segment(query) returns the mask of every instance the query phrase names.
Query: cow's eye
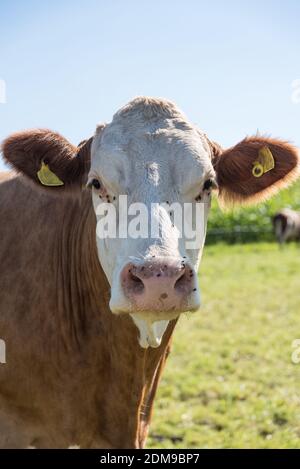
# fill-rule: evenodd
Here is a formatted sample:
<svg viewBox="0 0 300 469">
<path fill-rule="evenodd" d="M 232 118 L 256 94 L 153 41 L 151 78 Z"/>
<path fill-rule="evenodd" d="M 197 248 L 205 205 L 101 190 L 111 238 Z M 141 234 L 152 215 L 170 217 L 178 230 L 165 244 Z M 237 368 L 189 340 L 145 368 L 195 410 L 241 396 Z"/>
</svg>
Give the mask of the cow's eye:
<svg viewBox="0 0 300 469">
<path fill-rule="evenodd" d="M 95 188 L 97 190 L 99 190 L 101 188 L 101 184 L 99 180 L 94 178 L 93 180 L 92 178 L 91 185 L 91 186 Z"/>
<path fill-rule="evenodd" d="M 207 179 L 204 184 L 203 189 L 204 190 L 216 189 L 218 186 L 215 180 L 213 179 Z"/>
<path fill-rule="evenodd" d="M 212 179 L 209 179 L 205 181 L 203 188 L 203 190 L 208 190 L 212 188 L 213 183 Z"/>
</svg>

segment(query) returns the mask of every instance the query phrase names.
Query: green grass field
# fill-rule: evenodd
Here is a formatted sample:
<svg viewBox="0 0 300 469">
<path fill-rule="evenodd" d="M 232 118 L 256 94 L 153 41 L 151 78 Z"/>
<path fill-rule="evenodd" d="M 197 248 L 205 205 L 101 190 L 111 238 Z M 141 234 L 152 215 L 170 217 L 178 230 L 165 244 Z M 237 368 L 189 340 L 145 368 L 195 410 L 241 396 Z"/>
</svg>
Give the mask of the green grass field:
<svg viewBox="0 0 300 469">
<path fill-rule="evenodd" d="M 290 244 L 280 251 L 275 242 L 243 245 L 222 245 L 206 246 L 199 276 L 202 295 L 202 308 L 190 318 L 182 317 L 175 331 L 171 355 L 168 360 L 156 398 L 153 418 L 147 448 L 283 448 L 300 447 L 300 364 L 293 364 L 291 356 L 293 351 L 292 342 L 300 336 L 300 245 Z"/>
</svg>

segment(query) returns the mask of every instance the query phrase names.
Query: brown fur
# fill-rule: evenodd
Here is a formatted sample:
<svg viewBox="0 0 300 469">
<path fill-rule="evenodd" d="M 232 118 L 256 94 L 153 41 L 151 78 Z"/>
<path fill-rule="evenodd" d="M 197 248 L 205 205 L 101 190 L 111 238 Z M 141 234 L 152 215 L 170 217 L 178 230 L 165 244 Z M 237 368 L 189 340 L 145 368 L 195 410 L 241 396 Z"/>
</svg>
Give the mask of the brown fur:
<svg viewBox="0 0 300 469">
<path fill-rule="evenodd" d="M 245 139 L 233 147 L 223 151 L 215 143 L 212 147 L 214 165 L 217 173 L 218 183 L 220 191 L 220 200 L 226 205 L 231 205 L 235 203 L 240 203 L 245 204 L 261 202 L 292 182 L 299 176 L 299 152 L 294 146 L 289 143 L 276 139 L 258 136 L 254 136 Z M 275 168 L 264 174 L 259 178 L 254 177 L 252 174 L 253 163 L 257 160 L 259 150 L 264 146 L 269 146 L 275 161 Z"/>
<path fill-rule="evenodd" d="M 138 330 L 129 317 L 113 315 L 108 308 L 109 286 L 98 260 L 95 239 L 96 222 L 89 191 L 84 190 L 80 198 L 52 197 L 48 191 L 40 192 L 24 183 L 23 177 L 16 177 L 0 185 L 0 218 L 1 228 L 0 263 L 1 267 L 0 288 L 0 337 L 6 341 L 7 363 L 0 366 L 0 447 L 65 447 L 76 444 L 87 447 L 126 448 L 144 446 L 157 385 L 168 352 L 170 338 L 175 322 L 171 322 L 160 348 L 144 350 L 138 345 Z"/>
<path fill-rule="evenodd" d="M 50 166 L 48 167 L 64 182 L 64 186 L 55 187 L 55 191 L 59 193 L 68 189 L 81 189 L 81 185 L 85 183 L 87 174 L 90 164 L 90 147 L 92 142 L 92 138 L 81 143 L 78 147 L 74 146 L 58 133 L 44 129 L 34 129 L 13 134 L 4 141 L 1 148 L 5 159 L 7 163 L 20 173 L 24 174 L 32 181 L 41 186 L 36 173 L 40 170 L 42 161 Z M 53 188 L 49 189 L 53 192 Z"/>
</svg>

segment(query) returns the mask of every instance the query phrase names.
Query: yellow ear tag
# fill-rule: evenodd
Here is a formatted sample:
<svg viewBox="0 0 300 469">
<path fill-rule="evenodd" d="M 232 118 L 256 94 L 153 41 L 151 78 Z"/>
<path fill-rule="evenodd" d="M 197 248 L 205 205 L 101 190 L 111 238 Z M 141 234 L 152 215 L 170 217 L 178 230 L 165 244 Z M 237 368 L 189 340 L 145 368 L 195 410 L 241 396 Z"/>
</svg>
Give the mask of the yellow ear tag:
<svg viewBox="0 0 300 469">
<path fill-rule="evenodd" d="M 37 176 L 42 185 L 49 186 L 59 186 L 64 185 L 64 182 L 59 179 L 49 168 L 49 166 L 42 161 L 41 168 L 37 173 Z"/>
<path fill-rule="evenodd" d="M 267 172 L 275 168 L 275 163 L 274 158 L 270 150 L 266 145 L 259 150 L 259 154 L 258 158 L 253 164 L 253 166 L 252 173 L 254 177 L 260 177 Z"/>
</svg>

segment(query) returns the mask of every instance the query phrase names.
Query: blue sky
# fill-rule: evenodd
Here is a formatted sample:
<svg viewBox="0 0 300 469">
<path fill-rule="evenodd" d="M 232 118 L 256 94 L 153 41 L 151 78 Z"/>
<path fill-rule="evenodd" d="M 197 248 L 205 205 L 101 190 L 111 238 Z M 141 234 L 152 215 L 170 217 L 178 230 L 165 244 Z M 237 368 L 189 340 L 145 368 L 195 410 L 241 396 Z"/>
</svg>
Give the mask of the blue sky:
<svg viewBox="0 0 300 469">
<path fill-rule="evenodd" d="M 36 127 L 46 127 L 59 131 L 75 144 L 92 134 L 98 122 L 109 121 L 118 108 L 137 95 L 148 95 L 168 98 L 176 102 L 193 123 L 197 123 L 212 138 L 224 146 L 235 144 L 246 135 L 259 131 L 289 139 L 300 145 L 300 103 L 292 103 L 292 81 L 300 78 L 300 2 L 296 0 L 279 1 L 275 0 L 252 1 L 142 0 L 66 0 L 43 2 L 33 0 L 19 1 L 0 0 L 0 78 L 6 82 L 6 104 L 0 104 L 0 140 L 15 130 Z"/>
</svg>

